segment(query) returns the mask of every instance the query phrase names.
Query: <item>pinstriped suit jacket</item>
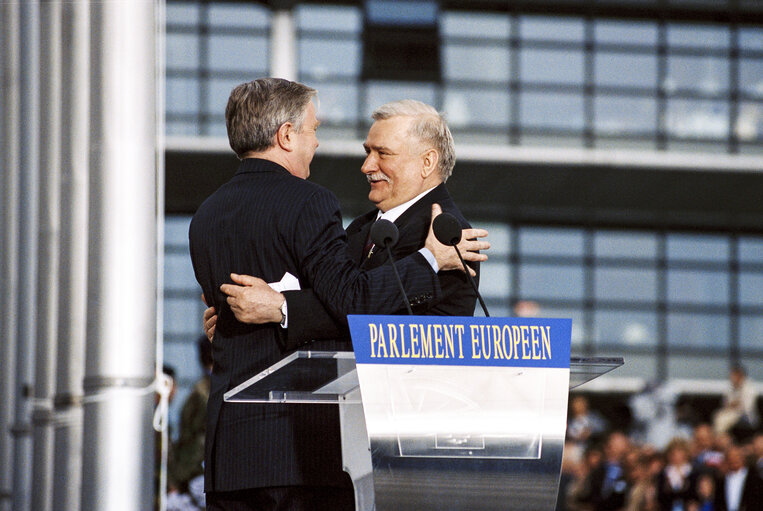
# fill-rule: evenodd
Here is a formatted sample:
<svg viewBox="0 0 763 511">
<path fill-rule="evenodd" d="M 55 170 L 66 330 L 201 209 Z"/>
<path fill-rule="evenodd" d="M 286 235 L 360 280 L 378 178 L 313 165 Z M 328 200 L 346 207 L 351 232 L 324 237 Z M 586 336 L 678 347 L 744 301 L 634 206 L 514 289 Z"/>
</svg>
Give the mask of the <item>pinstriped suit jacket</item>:
<svg viewBox="0 0 763 511">
<path fill-rule="evenodd" d="M 270 282 L 279 280 L 287 270 L 297 277 L 303 287 L 311 287 L 333 315 L 339 317 L 349 313 L 390 313 L 397 309 L 402 298 L 392 270 L 385 267 L 362 273 L 347 256 L 346 238 L 336 197 L 324 188 L 293 176 L 277 164 L 266 160 L 248 159 L 242 161 L 236 175 L 202 204 L 192 220 L 189 232 L 190 249 L 195 275 L 210 305 L 215 307 L 219 313 L 213 346 L 214 364 L 208 408 L 205 466 L 206 491 L 222 491 L 271 486 L 302 485 L 346 486 L 348 480 L 342 471 L 336 407 L 320 405 L 223 404 L 223 393 L 287 355 L 278 325 L 245 325 L 236 320 L 219 289 L 231 272 L 254 275 Z M 439 281 L 422 255 L 415 254 L 401 262 L 398 269 L 405 280 L 407 293 L 440 295 Z M 328 342 L 314 349 L 347 349 Z"/>
<path fill-rule="evenodd" d="M 336 320 L 323 306 L 312 290 L 304 289 L 300 291 L 289 291 L 284 293 L 288 302 L 289 326 L 287 333 L 287 345 L 298 346 L 316 339 L 350 338 L 345 319 Z M 444 211 L 455 216 L 464 228 L 471 227 L 460 211 L 443 183 L 436 187 L 406 210 L 394 223 L 399 228 L 399 238 L 392 250 L 395 262 L 419 250 L 424 244 L 429 231 L 432 204 L 438 203 Z M 462 271 L 438 272 L 442 293 L 438 299 L 425 295 L 408 295 L 413 314 L 428 315 L 473 316 L 477 297 Z M 377 250 L 368 258 L 364 257 L 363 250 L 371 228 L 377 217 L 378 210 L 374 209 L 354 220 L 347 228 L 348 246 L 348 256 L 362 269 L 374 269 L 388 262 L 389 254 L 387 250 Z M 478 272 L 474 282 L 479 283 L 479 263 L 468 263 Z M 407 314 L 401 301 L 396 314 Z"/>
</svg>

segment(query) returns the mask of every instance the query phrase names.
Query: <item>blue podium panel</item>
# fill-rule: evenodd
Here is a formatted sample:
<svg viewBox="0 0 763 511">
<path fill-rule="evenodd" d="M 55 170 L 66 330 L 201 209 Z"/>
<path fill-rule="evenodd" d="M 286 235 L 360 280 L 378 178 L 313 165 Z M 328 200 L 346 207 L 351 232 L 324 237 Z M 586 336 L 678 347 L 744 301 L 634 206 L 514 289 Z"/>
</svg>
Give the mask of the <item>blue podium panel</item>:
<svg viewBox="0 0 763 511">
<path fill-rule="evenodd" d="M 385 316 L 349 316 L 349 320 L 372 458 L 376 510 L 498 510 L 552 510 L 555 504 L 566 423 L 567 396 L 570 377 L 570 319 Z"/>
</svg>

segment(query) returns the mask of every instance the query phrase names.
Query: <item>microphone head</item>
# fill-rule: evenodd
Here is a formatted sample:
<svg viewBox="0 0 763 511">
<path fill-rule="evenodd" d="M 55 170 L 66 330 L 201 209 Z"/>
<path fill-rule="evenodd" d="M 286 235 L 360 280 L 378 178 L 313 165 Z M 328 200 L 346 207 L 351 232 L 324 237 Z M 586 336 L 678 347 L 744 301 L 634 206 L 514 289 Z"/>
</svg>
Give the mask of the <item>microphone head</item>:
<svg viewBox="0 0 763 511">
<path fill-rule="evenodd" d="M 370 231 L 370 238 L 373 243 L 382 249 L 393 246 L 397 243 L 399 236 L 399 231 L 396 225 L 388 220 L 384 219 L 380 219 L 373 224 Z"/>
<path fill-rule="evenodd" d="M 461 241 L 462 233 L 462 229 L 458 220 L 452 215 L 448 213 L 442 213 L 434 219 L 432 228 L 436 238 L 441 243 L 447 246 L 455 246 Z"/>
</svg>

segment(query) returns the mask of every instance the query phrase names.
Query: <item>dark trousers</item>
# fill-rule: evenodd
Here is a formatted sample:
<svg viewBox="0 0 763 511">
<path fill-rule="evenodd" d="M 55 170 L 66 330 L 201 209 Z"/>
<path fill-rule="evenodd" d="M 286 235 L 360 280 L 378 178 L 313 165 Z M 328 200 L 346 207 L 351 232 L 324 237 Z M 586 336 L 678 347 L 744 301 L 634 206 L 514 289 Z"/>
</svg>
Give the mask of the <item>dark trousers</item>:
<svg viewBox="0 0 763 511">
<path fill-rule="evenodd" d="M 207 511 L 354 511 L 354 491 L 350 488 L 319 487 L 307 486 L 286 486 L 282 487 L 274 487 L 258 488 L 225 492 L 210 492 L 206 494 Z"/>
</svg>

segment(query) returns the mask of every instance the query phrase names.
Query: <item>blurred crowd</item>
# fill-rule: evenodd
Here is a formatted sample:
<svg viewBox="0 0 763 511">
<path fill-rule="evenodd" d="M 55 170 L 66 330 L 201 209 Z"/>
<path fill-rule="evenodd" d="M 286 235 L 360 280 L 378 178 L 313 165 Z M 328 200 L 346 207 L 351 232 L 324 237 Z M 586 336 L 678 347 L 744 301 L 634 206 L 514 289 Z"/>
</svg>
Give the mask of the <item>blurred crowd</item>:
<svg viewBox="0 0 763 511">
<path fill-rule="evenodd" d="M 631 431 L 611 430 L 602 415 L 591 409 L 586 398 L 580 394 L 571 396 L 557 511 L 763 511 L 763 431 L 759 424 L 755 394 L 742 367 L 731 370 L 729 388 L 720 407 L 710 416 L 692 425 L 673 423 L 673 427 L 659 426 L 662 417 L 654 416 L 647 428 L 635 421 L 636 427 Z M 631 401 L 631 407 L 656 408 L 636 399 Z"/>
</svg>

